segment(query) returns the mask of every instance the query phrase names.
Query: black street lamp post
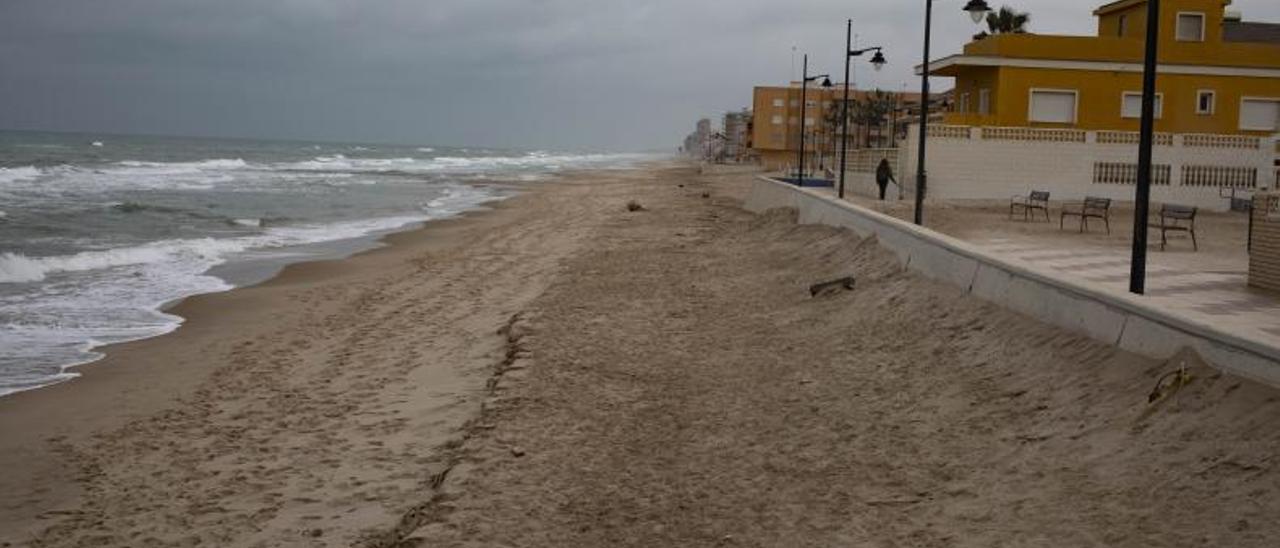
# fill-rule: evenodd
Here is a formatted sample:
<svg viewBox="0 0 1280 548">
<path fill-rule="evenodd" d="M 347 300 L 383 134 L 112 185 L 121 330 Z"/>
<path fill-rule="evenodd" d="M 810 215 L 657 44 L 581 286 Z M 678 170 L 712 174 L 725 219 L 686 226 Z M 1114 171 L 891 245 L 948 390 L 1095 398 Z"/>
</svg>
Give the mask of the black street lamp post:
<svg viewBox="0 0 1280 548">
<path fill-rule="evenodd" d="M 841 144 L 840 173 L 838 191 L 838 197 L 843 199 L 845 192 L 845 174 L 847 151 L 847 141 L 849 90 L 850 59 L 874 51 L 874 55 L 870 61 L 876 71 L 880 71 L 887 62 L 882 53 L 882 47 L 873 47 L 856 50 L 852 49 L 851 37 L 852 20 L 848 19 L 847 26 L 844 83 L 843 97 L 841 111 Z"/>
<path fill-rule="evenodd" d="M 806 119 L 806 99 L 807 83 L 822 78 L 821 87 L 826 88 L 833 87 L 827 74 L 813 76 L 809 76 L 807 72 L 807 54 L 805 54 L 803 59 L 802 78 L 802 91 L 800 99 L 801 110 L 799 124 L 799 129 L 800 133 L 799 140 L 798 162 L 797 173 L 797 186 L 804 186 L 805 129 Z"/>
<path fill-rule="evenodd" d="M 914 219 L 915 224 L 923 226 L 923 207 L 927 184 L 926 157 L 927 129 L 928 124 L 930 95 L 929 86 L 929 76 L 931 25 L 933 0 L 926 0 L 926 9 L 921 94 L 921 115 L 918 158 Z M 992 10 L 985 0 L 969 0 L 963 10 L 970 13 L 975 24 L 981 22 L 983 17 Z"/>
<path fill-rule="evenodd" d="M 1160 0 L 1148 0 L 1147 27 L 1144 67 L 1142 108 L 1141 115 L 1139 153 L 1134 209 L 1134 229 L 1131 268 L 1130 292 L 1141 295 L 1145 293 L 1145 280 L 1147 252 L 1147 229 L 1150 195 L 1152 165 L 1154 125 L 1155 93 L 1158 62 L 1157 54 L 1158 50 L 1160 13 Z"/>
</svg>

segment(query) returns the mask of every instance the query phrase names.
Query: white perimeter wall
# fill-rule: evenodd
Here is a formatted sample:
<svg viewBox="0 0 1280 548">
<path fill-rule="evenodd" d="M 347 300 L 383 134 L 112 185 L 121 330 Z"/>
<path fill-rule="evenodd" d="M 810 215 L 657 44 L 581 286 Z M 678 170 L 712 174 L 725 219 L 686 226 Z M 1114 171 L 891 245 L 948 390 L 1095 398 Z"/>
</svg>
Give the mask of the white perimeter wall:
<svg viewBox="0 0 1280 548">
<path fill-rule="evenodd" d="M 1136 133 L 955 126 L 932 126 L 927 146 L 928 197 L 940 199 L 1005 199 L 1034 190 L 1051 191 L 1053 202 L 1080 200 L 1088 195 L 1132 202 L 1135 194 L 1132 182 L 1103 184 L 1095 183 L 1095 163 L 1137 164 Z M 1170 165 L 1170 184 L 1152 186 L 1152 200 L 1157 203 L 1170 203 L 1225 211 L 1231 203 L 1220 195 L 1239 183 L 1239 169 L 1257 169 L 1257 188 L 1240 188 L 1240 197 L 1247 198 L 1253 190 L 1274 185 L 1275 138 L 1204 135 L 1161 135 L 1161 144 L 1153 148 L 1154 165 Z M 913 125 L 902 150 L 901 164 L 908 195 L 914 192 L 918 147 L 919 125 Z M 1183 184 L 1182 166 L 1226 167 L 1202 175 L 1196 187 Z"/>
<path fill-rule="evenodd" d="M 1190 347 L 1219 369 L 1280 387 L 1280 350 L 1149 306 L 1136 296 L 1043 274 L 989 255 L 964 242 L 840 200 L 835 197 L 762 177 L 754 179 L 745 207 L 755 213 L 777 208 L 795 208 L 801 224 L 823 224 L 852 230 L 861 237 L 876 236 L 880 245 L 895 253 L 905 266 L 930 278 L 955 286 L 977 297 L 1034 318 L 1141 355 L 1165 360 L 1183 347 Z"/>
</svg>

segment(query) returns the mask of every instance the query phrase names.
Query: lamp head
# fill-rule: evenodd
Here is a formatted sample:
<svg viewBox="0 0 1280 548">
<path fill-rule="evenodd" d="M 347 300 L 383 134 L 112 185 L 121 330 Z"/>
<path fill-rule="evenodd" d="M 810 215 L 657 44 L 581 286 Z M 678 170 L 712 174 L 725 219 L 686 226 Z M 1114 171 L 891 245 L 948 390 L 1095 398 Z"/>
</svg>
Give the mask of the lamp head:
<svg viewBox="0 0 1280 548">
<path fill-rule="evenodd" d="M 824 88 L 832 88 L 833 86 L 832 82 L 830 81 L 829 77 L 824 77 L 823 80 L 820 85 Z"/>
<path fill-rule="evenodd" d="M 970 0 L 963 9 L 963 10 L 969 13 L 975 24 L 981 23 L 986 14 L 992 10 L 985 0 Z"/>
<path fill-rule="evenodd" d="M 880 50 L 877 50 L 873 56 L 870 61 L 873 66 L 875 71 L 879 72 L 887 62 L 886 58 L 885 58 Z"/>
</svg>

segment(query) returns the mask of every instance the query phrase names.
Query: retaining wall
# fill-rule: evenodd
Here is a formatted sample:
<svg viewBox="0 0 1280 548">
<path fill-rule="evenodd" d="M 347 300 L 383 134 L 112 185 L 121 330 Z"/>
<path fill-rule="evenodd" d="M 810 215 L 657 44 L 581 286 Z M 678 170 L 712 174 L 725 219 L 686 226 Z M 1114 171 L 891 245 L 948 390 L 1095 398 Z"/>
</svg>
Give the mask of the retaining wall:
<svg viewBox="0 0 1280 548">
<path fill-rule="evenodd" d="M 1137 155 L 1137 133 L 1063 129 L 1005 128 L 931 125 L 927 150 L 929 197 L 944 199 L 1003 199 L 1037 190 L 1051 191 L 1053 201 L 1079 201 L 1086 196 L 1098 196 L 1126 202 L 1133 201 Z M 1154 202 L 1179 204 L 1221 211 L 1228 209 L 1232 190 L 1245 199 L 1255 190 L 1270 188 L 1274 181 L 1275 139 L 1243 136 L 1179 134 L 1159 134 L 1153 149 L 1155 176 L 1151 191 Z M 918 125 L 912 125 L 902 153 L 902 179 L 910 191 L 914 190 L 918 148 Z"/>
<path fill-rule="evenodd" d="M 800 223 L 848 228 L 862 237 L 876 236 L 880 244 L 897 255 L 902 264 L 927 277 L 948 283 L 984 300 L 1120 348 L 1157 359 L 1166 359 L 1184 347 L 1191 347 L 1212 364 L 1225 371 L 1280 387 L 1280 350 L 1146 305 L 1141 298 L 1083 282 L 1061 279 L 994 257 L 963 241 L 840 200 L 819 191 L 804 189 L 763 177 L 755 179 L 744 207 L 757 213 L 776 208 L 796 208 Z"/>
</svg>

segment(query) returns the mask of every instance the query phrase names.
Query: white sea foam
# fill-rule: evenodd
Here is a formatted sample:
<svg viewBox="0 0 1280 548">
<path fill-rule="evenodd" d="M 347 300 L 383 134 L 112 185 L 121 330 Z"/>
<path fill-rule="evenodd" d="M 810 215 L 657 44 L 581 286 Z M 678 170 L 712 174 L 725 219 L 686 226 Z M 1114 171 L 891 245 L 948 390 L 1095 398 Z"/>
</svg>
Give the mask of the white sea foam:
<svg viewBox="0 0 1280 548">
<path fill-rule="evenodd" d="M 0 254 L 0 283 L 30 283 L 31 291 L 0 296 L 0 318 L 21 318 L 20 322 L 0 326 L 0 362 L 11 364 L 0 378 L 0 395 L 47 385 L 76 376 L 66 368 L 101 358 L 94 347 L 161 335 L 177 328 L 182 319 L 160 311 L 161 305 L 187 296 L 231 289 L 227 283 L 205 273 L 214 266 L 232 259 L 239 253 L 354 238 L 393 230 L 427 219 L 452 215 L 488 197 L 477 189 L 459 189 L 442 202 L 424 213 L 335 223 L 263 228 L 262 234 L 233 238 L 178 239 L 108 250 L 96 250 L 61 256 L 31 257 L 13 253 Z M 47 363 L 52 360 L 62 366 L 56 373 L 47 368 L 22 370 L 22 363 Z"/>
<path fill-rule="evenodd" d="M 225 253 L 244 250 L 244 244 L 232 239 L 220 239 L 205 238 L 194 240 L 167 240 L 139 246 L 96 251 L 86 251 L 70 255 L 41 257 L 29 257 L 14 253 L 0 254 L 0 283 L 19 283 L 41 281 L 51 274 L 106 269 L 115 267 L 171 261 L 192 260 L 205 261 L 216 258 Z"/>
<path fill-rule="evenodd" d="M 39 281 L 44 278 L 45 269 L 36 261 L 14 253 L 2 253 L 0 257 L 0 283 L 7 282 L 11 283 Z"/>
<path fill-rule="evenodd" d="M 320 156 L 308 161 L 280 164 L 273 166 L 279 169 L 302 171 L 371 172 L 442 173 L 467 173 L 505 169 L 544 169 L 555 170 L 567 167 L 586 167 L 610 164 L 619 165 L 642 158 L 642 155 L 618 154 L 555 155 L 542 152 L 534 152 L 520 156 L 444 156 L 427 159 L 403 158 L 352 158 L 342 155 Z"/>
<path fill-rule="evenodd" d="M 185 173 L 215 170 L 230 170 L 250 167 L 243 159 L 211 159 L 193 162 L 156 162 L 136 161 L 128 160 L 117 163 L 128 168 L 145 168 L 150 173 L 162 172 L 167 173 Z"/>
<path fill-rule="evenodd" d="M 253 168 L 241 159 L 214 159 L 195 162 L 176 162 L 172 163 L 133 161 L 121 161 L 106 167 L 90 168 L 67 165 L 55 166 L 39 169 L 33 167 L 13 168 L 0 168 L 0 191 L 20 191 L 32 195 L 62 195 L 67 192 L 82 193 L 94 193 L 117 190 L 207 190 L 243 177 L 240 173 Z"/>
<path fill-rule="evenodd" d="M 41 171 L 35 167 L 29 166 L 23 166 L 25 167 L 9 168 L 0 167 L 0 184 L 8 183 L 26 180 L 35 179 L 41 175 Z"/>
</svg>

